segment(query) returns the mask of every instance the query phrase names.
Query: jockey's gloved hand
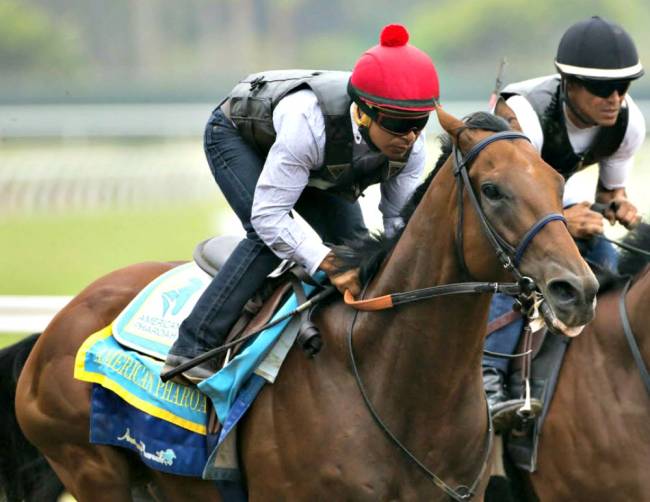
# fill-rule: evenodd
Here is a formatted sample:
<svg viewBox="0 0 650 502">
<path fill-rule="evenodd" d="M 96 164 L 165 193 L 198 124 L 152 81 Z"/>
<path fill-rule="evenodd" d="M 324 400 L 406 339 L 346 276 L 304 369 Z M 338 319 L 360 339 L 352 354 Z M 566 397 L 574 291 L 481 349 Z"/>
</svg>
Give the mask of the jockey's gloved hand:
<svg viewBox="0 0 650 502">
<path fill-rule="evenodd" d="M 590 202 L 584 201 L 564 209 L 564 216 L 567 222 L 567 226 L 570 233 L 574 238 L 587 239 L 599 234 L 602 234 L 604 230 L 604 220 L 603 215 L 590 209 Z"/>
<path fill-rule="evenodd" d="M 361 293 L 361 286 L 359 276 L 359 268 L 354 268 L 341 272 L 339 267 L 336 263 L 336 258 L 334 254 L 330 252 L 320 264 L 319 269 L 324 271 L 327 275 L 332 285 L 336 287 L 341 294 L 344 294 L 346 290 L 349 290 L 355 298 Z"/>
</svg>

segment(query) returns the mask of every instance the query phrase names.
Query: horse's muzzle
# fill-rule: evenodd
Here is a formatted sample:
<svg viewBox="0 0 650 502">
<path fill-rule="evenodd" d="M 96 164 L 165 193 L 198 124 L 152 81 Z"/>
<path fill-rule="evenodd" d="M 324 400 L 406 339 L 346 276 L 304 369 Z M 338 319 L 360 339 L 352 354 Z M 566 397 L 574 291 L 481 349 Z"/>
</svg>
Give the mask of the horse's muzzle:
<svg viewBox="0 0 650 502">
<path fill-rule="evenodd" d="M 544 295 L 551 307 L 556 317 L 564 324 L 569 327 L 581 326 L 591 321 L 594 317 L 595 299 L 598 288 L 598 283 L 593 274 L 582 276 L 570 275 L 565 274 L 564 277 L 550 280 L 546 284 Z"/>
</svg>

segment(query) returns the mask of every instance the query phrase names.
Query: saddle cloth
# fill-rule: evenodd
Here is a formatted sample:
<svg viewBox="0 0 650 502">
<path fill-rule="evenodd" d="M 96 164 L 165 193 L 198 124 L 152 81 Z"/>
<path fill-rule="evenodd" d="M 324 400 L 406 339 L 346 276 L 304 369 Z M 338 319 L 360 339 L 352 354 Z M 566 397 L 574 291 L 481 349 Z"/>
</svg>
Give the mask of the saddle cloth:
<svg viewBox="0 0 650 502">
<path fill-rule="evenodd" d="M 117 412 L 117 401 L 101 391 L 93 390 L 93 408 L 94 420 L 91 424 L 91 437 L 95 442 L 124 446 L 137 452 L 152 468 L 187 475 L 197 476 L 195 463 L 178 470 L 182 462 L 176 461 L 183 446 L 195 449 L 195 458 L 203 458 L 203 467 L 208 453 L 212 452 L 207 470 L 202 474 L 212 479 L 237 479 L 236 469 L 222 468 L 222 463 L 233 464 L 232 458 L 227 460 L 220 448 L 229 437 L 232 444 L 237 422 L 242 418 L 265 383 L 275 381 L 281 365 L 293 344 L 299 328 L 299 319 L 286 320 L 263 332 L 242 347 L 239 353 L 221 370 L 194 388 L 172 382 L 162 383 L 159 378 L 162 361 L 178 334 L 178 327 L 209 282 L 210 276 L 191 262 L 172 269 L 153 281 L 129 304 L 112 325 L 91 336 L 77 352 L 74 377 L 112 391 L 126 407 L 132 407 L 135 411 Z M 201 455 L 195 438 L 179 439 L 179 443 L 163 448 L 162 437 L 182 437 L 180 433 L 168 433 L 151 436 L 147 432 L 163 428 L 150 426 L 156 420 L 164 421 L 187 432 L 202 436 L 206 451 Z M 217 436 L 211 436 L 208 432 L 208 397 L 222 427 Z M 293 311 L 299 303 L 293 294 L 272 319 Z M 125 417 L 125 423 L 107 419 L 109 415 Z M 302 284 L 307 296 L 315 289 L 313 285 Z M 157 455 L 142 445 L 156 444 Z M 150 415 L 149 426 L 143 426 L 143 415 Z M 224 447 L 232 452 L 237 449 Z"/>
<path fill-rule="evenodd" d="M 153 469 L 179 475 L 200 477 L 209 455 L 207 436 L 208 398 L 197 389 L 171 381 L 164 383 L 159 378 L 162 362 L 147 356 L 121 347 L 111 334 L 111 325 L 89 337 L 76 354 L 74 378 L 93 383 L 91 398 L 90 429 L 90 443 L 107 444 L 127 448 L 138 454 L 143 462 Z"/>
</svg>

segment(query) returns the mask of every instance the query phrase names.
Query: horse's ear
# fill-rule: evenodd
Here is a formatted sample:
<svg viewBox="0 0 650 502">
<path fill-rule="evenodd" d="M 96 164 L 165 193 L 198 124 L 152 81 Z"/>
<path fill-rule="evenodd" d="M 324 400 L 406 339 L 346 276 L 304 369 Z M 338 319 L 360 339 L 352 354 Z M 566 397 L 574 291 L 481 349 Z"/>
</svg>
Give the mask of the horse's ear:
<svg viewBox="0 0 650 502">
<path fill-rule="evenodd" d="M 458 131 L 466 125 L 463 122 L 445 111 L 439 106 L 437 106 L 436 111 L 439 122 L 442 127 L 450 136 L 454 144 L 456 144 Z"/>
</svg>

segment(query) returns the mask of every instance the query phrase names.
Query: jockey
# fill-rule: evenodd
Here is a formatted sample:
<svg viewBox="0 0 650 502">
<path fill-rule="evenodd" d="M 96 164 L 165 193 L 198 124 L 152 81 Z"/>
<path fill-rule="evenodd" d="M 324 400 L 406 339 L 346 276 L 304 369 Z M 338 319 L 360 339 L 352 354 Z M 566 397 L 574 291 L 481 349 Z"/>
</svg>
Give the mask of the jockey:
<svg viewBox="0 0 650 502">
<path fill-rule="evenodd" d="M 366 51 L 356 63 L 352 72 L 297 70 L 268 71 L 252 75 L 238 84 L 212 114 L 205 131 L 204 146 L 210 169 L 226 199 L 241 221 L 246 234 L 198 301 L 193 311 L 181 325 L 179 336 L 167 356 L 165 371 L 222 344 L 246 303 L 283 258 L 299 263 L 311 274 L 324 270 L 333 285 L 341 292 L 348 290 L 356 296 L 360 291 L 358 269 L 336 274 L 336 259 L 330 246 L 368 233 L 357 199 L 370 184 L 381 183 L 381 201 L 379 205 L 386 233 L 391 236 L 403 223 L 398 214 L 419 182 L 425 165 L 424 127 L 439 98 L 439 83 L 436 70 L 429 56 L 409 43 L 409 34 L 402 25 L 387 25 L 381 32 L 379 44 Z M 212 360 L 183 373 L 193 383 L 204 379 L 217 370 Z M 316 233 L 307 232 L 292 216 L 293 209 L 300 214 Z"/>
<path fill-rule="evenodd" d="M 598 163 L 600 173 L 594 201 L 608 205 L 604 217 L 612 224 L 619 222 L 629 228 L 639 221 L 637 209 L 626 197 L 625 184 L 635 155 L 645 139 L 645 121 L 639 109 L 627 92 L 632 81 L 644 74 L 633 39 L 619 26 L 595 16 L 570 26 L 560 41 L 555 62 L 559 74 L 511 84 L 504 88 L 494 112 L 509 121 L 512 127 L 525 133 L 540 153 L 543 159 L 567 179 L 588 165 Z M 598 238 L 603 232 L 603 215 L 591 210 L 589 201 L 579 202 L 571 193 L 569 182 L 564 197 L 564 213 L 569 231 L 576 240 L 587 261 L 616 269 L 617 254 L 610 242 Z M 523 399 L 510 399 L 504 388 L 504 380 L 508 370 L 508 360 L 485 356 L 483 363 L 484 383 L 496 431 L 507 429 L 514 419 L 514 412 L 522 406 Z M 514 354 L 524 321 L 519 317 L 516 321 L 494 331 L 486 340 L 485 348 L 495 352 Z M 512 298 L 495 294 L 490 311 L 490 322 L 512 311 Z M 532 406 L 536 413 L 541 409 L 541 403 L 535 399 Z"/>
</svg>

